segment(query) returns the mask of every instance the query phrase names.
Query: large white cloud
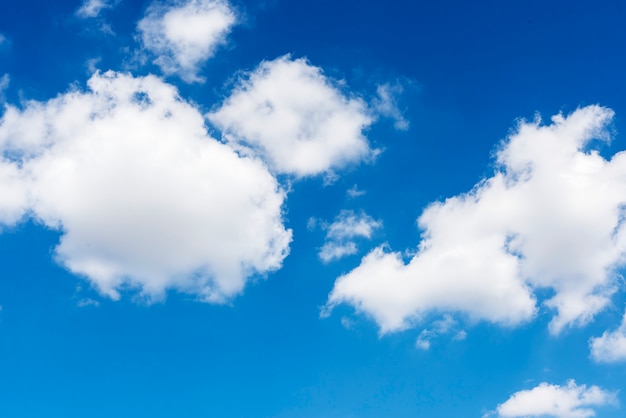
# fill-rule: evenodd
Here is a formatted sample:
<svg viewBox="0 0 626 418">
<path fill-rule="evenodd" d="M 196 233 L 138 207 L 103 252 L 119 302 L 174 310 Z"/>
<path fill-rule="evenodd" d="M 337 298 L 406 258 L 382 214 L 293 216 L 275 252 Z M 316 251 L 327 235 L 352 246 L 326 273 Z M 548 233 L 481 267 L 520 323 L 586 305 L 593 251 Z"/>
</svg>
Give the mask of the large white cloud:
<svg viewBox="0 0 626 418">
<path fill-rule="evenodd" d="M 319 174 L 373 157 L 375 153 L 362 133 L 374 120 L 366 103 L 362 99 L 345 96 L 336 85 L 324 75 L 319 67 L 313 66 L 303 59 L 293 59 L 285 56 L 274 60 L 261 63 L 258 68 L 243 77 L 221 107 L 208 115 L 209 119 L 223 132 L 225 140 L 241 147 L 243 152 L 251 152 L 263 157 L 275 172 L 292 174 L 301 177 Z"/>
<path fill-rule="evenodd" d="M 63 233 L 55 250 L 56 258 L 72 272 L 87 277 L 102 292 L 116 298 L 120 289 L 127 285 L 140 287 L 144 295 L 159 298 L 168 287 L 190 293 L 210 301 L 221 301 L 240 292 L 250 276 L 278 269 L 288 251 L 292 233 L 283 226 L 281 208 L 286 195 L 261 161 L 240 157 L 227 146 L 208 136 L 204 126 L 204 119 L 197 109 L 179 97 L 175 88 L 152 76 L 140 78 L 113 72 L 95 75 L 88 81 L 89 91 L 72 91 L 45 102 L 27 102 L 23 109 L 8 107 L 0 120 L 0 147 L 4 157 L 0 164 L 0 220 L 10 225 L 26 214 Z"/>
<path fill-rule="evenodd" d="M 213 56 L 218 46 L 224 43 L 228 34 L 237 20 L 235 11 L 226 0 L 176 0 L 172 2 L 165 3 L 157 1 L 149 6 L 144 17 L 139 21 L 137 26 L 141 41 L 145 48 L 156 56 L 155 62 L 166 75 L 176 74 L 187 82 L 198 82 L 204 80 L 197 74 L 206 60 Z"/>
<path fill-rule="evenodd" d="M 626 153 L 617 153 L 609 162 L 588 146 L 593 138 L 609 140 L 606 125 L 614 115 L 611 110 L 595 105 L 576 110 L 569 117 L 553 116 L 551 125 L 523 121 L 497 152 L 497 170 L 493 176 L 476 185 L 472 191 L 429 206 L 417 221 L 423 232 L 418 253 L 406 264 L 400 254 L 379 247 L 366 256 L 358 267 L 337 280 L 328 300 L 327 310 L 340 303 L 347 303 L 373 317 L 383 332 L 403 329 L 428 312 L 462 312 L 471 318 L 513 325 L 531 319 L 536 311 L 533 289 L 552 289 L 555 295 L 544 303 L 557 311 L 549 327 L 556 334 L 566 326 L 584 324 L 606 305 L 616 286 L 615 269 L 623 264 L 626 247 L 623 209 L 626 202 Z"/>
<path fill-rule="evenodd" d="M 607 363 L 626 361 L 626 314 L 625 314 L 621 325 L 613 331 L 605 331 L 602 336 L 596 338 L 592 338 L 589 343 L 590 343 L 591 355 L 594 360 L 598 362 Z"/>
<path fill-rule="evenodd" d="M 514 394 L 505 402 L 497 407 L 497 414 L 501 417 L 543 417 L 566 418 L 588 418 L 596 415 L 593 407 L 599 407 L 607 405 L 613 405 L 617 403 L 616 393 L 607 391 L 595 385 L 588 388 L 584 385 L 578 385 L 572 380 L 565 386 L 553 385 L 544 382 L 532 389 L 520 391 Z"/>
</svg>

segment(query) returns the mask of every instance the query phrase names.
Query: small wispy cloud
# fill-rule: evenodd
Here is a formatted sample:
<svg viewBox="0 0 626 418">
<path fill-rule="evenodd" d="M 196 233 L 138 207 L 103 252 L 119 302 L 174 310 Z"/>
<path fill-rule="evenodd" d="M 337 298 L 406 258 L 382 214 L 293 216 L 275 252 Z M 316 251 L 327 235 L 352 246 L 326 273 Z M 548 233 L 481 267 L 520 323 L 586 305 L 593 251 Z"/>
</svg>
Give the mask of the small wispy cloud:
<svg viewBox="0 0 626 418">
<path fill-rule="evenodd" d="M 403 131 L 408 130 L 410 125 L 408 120 L 404 116 L 397 103 L 397 97 L 403 93 L 404 87 L 399 82 L 393 83 L 395 84 L 387 83 L 377 86 L 377 97 L 372 102 L 372 106 L 376 113 L 384 117 L 387 117 L 393 120 L 395 129 Z"/>
<path fill-rule="evenodd" d="M 347 196 L 350 198 L 354 198 L 359 197 L 366 194 L 366 191 L 364 190 L 359 189 L 357 185 L 356 184 L 346 191 Z"/>
<path fill-rule="evenodd" d="M 0 102 L 4 101 L 5 97 L 4 93 L 6 89 L 7 89 L 10 83 L 10 77 L 8 74 L 4 74 L 0 79 Z"/>
<path fill-rule="evenodd" d="M 76 10 L 75 15 L 80 18 L 93 18 L 98 17 L 103 10 L 114 7 L 120 0 L 86 0 L 82 3 L 81 7 Z"/>
<path fill-rule="evenodd" d="M 77 302 L 77 306 L 82 308 L 83 307 L 93 306 L 94 307 L 99 307 L 101 303 L 96 300 L 89 298 L 85 298 L 83 299 L 82 299 Z"/>
<path fill-rule="evenodd" d="M 11 42 L 9 38 L 3 34 L 1 32 L 0 34 L 0 48 L 3 48 L 9 46 Z"/>
<path fill-rule="evenodd" d="M 456 341 L 460 341 L 465 339 L 467 335 L 465 330 L 459 330 L 459 322 L 449 314 L 445 314 L 442 319 L 434 321 L 430 326 L 430 327 L 423 330 L 418 337 L 416 341 L 416 347 L 425 350 L 430 349 L 433 340 L 439 336 L 453 334 L 452 340 Z"/>
<path fill-rule="evenodd" d="M 358 248 L 355 239 L 360 238 L 371 239 L 373 232 L 382 226 L 382 222 L 374 220 L 373 218 L 365 213 L 356 213 L 351 210 L 342 210 L 331 224 L 322 224 L 323 228 L 327 230 L 325 241 L 318 254 L 321 260 L 325 263 L 358 253 Z"/>
</svg>

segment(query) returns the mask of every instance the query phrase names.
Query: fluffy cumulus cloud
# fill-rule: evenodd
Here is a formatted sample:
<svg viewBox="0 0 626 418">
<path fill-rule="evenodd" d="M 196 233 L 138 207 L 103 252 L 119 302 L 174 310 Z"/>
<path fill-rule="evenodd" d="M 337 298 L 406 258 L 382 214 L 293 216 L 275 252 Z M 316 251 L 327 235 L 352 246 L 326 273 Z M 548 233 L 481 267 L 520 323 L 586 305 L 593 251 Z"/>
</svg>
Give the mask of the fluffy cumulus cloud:
<svg viewBox="0 0 626 418">
<path fill-rule="evenodd" d="M 102 292 L 116 299 L 123 288 L 139 288 L 146 297 L 159 298 L 169 288 L 198 295 L 201 299 L 220 302 L 240 292 L 249 277 L 278 269 L 288 252 L 291 234 L 282 224 L 282 207 L 285 194 L 261 161 L 239 156 L 227 146 L 208 136 L 204 126 L 204 119 L 197 109 L 180 98 L 175 88 L 152 76 L 138 78 L 114 72 L 92 75 L 86 91 L 70 91 L 46 102 L 27 102 L 23 108 L 7 107 L 0 121 L 0 197 L 0 221 L 6 225 L 14 224 L 25 216 L 31 216 L 48 227 L 60 231 L 61 239 L 55 250 L 56 259 L 70 271 L 87 278 Z"/>
<path fill-rule="evenodd" d="M 316 175 L 370 158 L 377 152 L 371 149 L 363 132 L 374 120 L 364 100 L 344 95 L 338 86 L 325 76 L 320 68 L 313 66 L 303 59 L 295 59 L 285 56 L 274 60 L 261 63 L 258 68 L 243 77 L 222 106 L 208 115 L 212 123 L 224 133 L 224 139 L 246 153 L 258 155 L 267 160 L 274 172 L 291 174 L 300 177 Z"/>
<path fill-rule="evenodd" d="M 105 9 L 110 8 L 117 4 L 118 0 L 85 0 L 82 4 L 80 8 L 76 10 L 76 16 L 83 18 L 94 18 L 100 15 L 101 12 Z"/>
<path fill-rule="evenodd" d="M 406 263 L 401 254 L 379 247 L 366 256 L 358 267 L 338 279 L 328 299 L 327 309 L 341 303 L 347 303 L 372 317 L 384 332 L 404 329 L 429 312 L 460 312 L 474 320 L 485 320 L 506 325 L 514 325 L 531 319 L 536 313 L 535 289 L 551 289 L 554 295 L 544 303 L 556 312 L 549 327 L 554 334 L 567 326 L 584 324 L 606 305 L 616 286 L 615 269 L 623 264 L 626 247 L 626 235 L 623 222 L 626 199 L 626 153 L 621 152 L 607 160 L 589 146 L 594 139 L 609 140 L 607 125 L 613 117 L 612 110 L 591 105 L 566 116 L 553 116 L 551 124 L 543 125 L 540 121 L 520 122 L 518 129 L 502 145 L 497 154 L 497 170 L 493 176 L 481 182 L 470 192 L 429 205 L 417 221 L 423 232 L 418 252 Z"/>
<path fill-rule="evenodd" d="M 326 229 L 326 239 L 318 254 L 321 260 L 325 262 L 329 262 L 350 255 L 357 254 L 358 248 L 355 239 L 360 238 L 370 239 L 374 231 L 382 226 L 381 222 L 375 220 L 370 216 L 365 213 L 356 213 L 351 210 L 343 210 L 334 220 L 331 224 L 322 226 Z"/>
<path fill-rule="evenodd" d="M 552 385 L 545 382 L 530 390 L 523 390 L 514 394 L 505 402 L 497 407 L 496 413 L 500 417 L 543 417 L 566 418 L 588 418 L 596 415 L 593 407 L 598 407 L 617 404 L 616 393 L 607 391 L 597 386 L 592 386 L 588 388 L 584 385 L 577 385 L 572 379 L 566 386 Z"/>
<path fill-rule="evenodd" d="M 626 314 L 620 327 L 613 331 L 605 331 L 602 336 L 595 338 L 591 338 L 590 343 L 591 355 L 594 360 L 598 362 L 609 363 L 626 361 Z"/>
<path fill-rule="evenodd" d="M 236 13 L 226 0 L 176 0 L 168 3 L 156 2 L 149 6 L 144 17 L 139 21 L 137 26 L 142 44 L 151 53 L 157 57 L 154 61 L 166 75 L 177 75 L 187 82 L 199 82 L 203 80 L 198 74 L 199 70 L 206 60 L 213 56 L 218 46 L 225 43 L 226 37 L 237 20 Z"/>
</svg>

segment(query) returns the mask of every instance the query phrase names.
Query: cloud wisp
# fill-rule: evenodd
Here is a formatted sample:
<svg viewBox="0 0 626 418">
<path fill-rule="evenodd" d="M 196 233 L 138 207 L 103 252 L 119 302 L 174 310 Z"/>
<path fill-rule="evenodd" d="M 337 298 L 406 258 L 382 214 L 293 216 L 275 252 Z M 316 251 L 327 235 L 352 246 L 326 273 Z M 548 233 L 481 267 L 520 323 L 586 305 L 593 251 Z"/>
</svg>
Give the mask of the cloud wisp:
<svg viewBox="0 0 626 418">
<path fill-rule="evenodd" d="M 589 106 L 577 110 L 568 116 L 555 115 L 550 125 L 542 125 L 540 121 L 522 122 L 497 152 L 497 170 L 493 176 L 476 185 L 473 191 L 429 205 L 417 222 L 423 231 L 418 253 L 405 263 L 400 253 L 390 252 L 383 246 L 366 255 L 358 267 L 338 279 L 328 299 L 327 310 L 341 303 L 347 303 L 375 320 L 383 333 L 410 327 L 429 312 L 459 312 L 474 320 L 482 320 L 512 326 L 531 320 L 537 311 L 534 289 L 551 289 L 555 294 L 543 303 L 556 312 L 549 326 L 554 335 L 569 326 L 584 325 L 608 304 L 616 288 L 615 269 L 622 265 L 626 251 L 626 236 L 623 210 L 626 200 L 626 153 L 620 152 L 607 161 L 588 145 L 593 139 L 610 140 L 609 132 L 606 127 L 613 117 L 612 110 L 597 106 Z"/>
<path fill-rule="evenodd" d="M 356 239 L 370 239 L 374 231 L 382 227 L 382 222 L 374 220 L 372 217 L 363 212 L 357 213 L 351 210 L 343 210 L 337 216 L 331 224 L 322 226 L 326 229 L 326 236 L 324 245 L 320 249 L 318 255 L 322 261 L 326 263 L 351 255 L 356 254 L 358 250 Z"/>
<path fill-rule="evenodd" d="M 114 7 L 120 0 L 85 0 L 82 4 L 80 8 L 77 9 L 75 13 L 77 17 L 84 18 L 93 18 L 98 17 L 103 10 Z"/>
<path fill-rule="evenodd" d="M 458 341 L 466 339 L 466 332 L 459 328 L 459 323 L 449 314 L 445 314 L 443 318 L 432 322 L 429 328 L 427 328 L 421 331 L 416 341 L 416 347 L 425 350 L 429 350 L 432 344 L 432 341 L 438 337 L 454 333 L 452 339 Z"/>
<path fill-rule="evenodd" d="M 404 116 L 397 103 L 397 96 L 403 93 L 404 89 L 400 83 L 390 84 L 392 83 L 386 83 L 381 85 L 377 86 L 377 97 L 372 101 L 372 106 L 379 115 L 384 117 L 391 118 L 394 122 L 394 128 L 401 131 L 405 131 L 409 129 L 410 125 L 409 121 Z"/>
</svg>

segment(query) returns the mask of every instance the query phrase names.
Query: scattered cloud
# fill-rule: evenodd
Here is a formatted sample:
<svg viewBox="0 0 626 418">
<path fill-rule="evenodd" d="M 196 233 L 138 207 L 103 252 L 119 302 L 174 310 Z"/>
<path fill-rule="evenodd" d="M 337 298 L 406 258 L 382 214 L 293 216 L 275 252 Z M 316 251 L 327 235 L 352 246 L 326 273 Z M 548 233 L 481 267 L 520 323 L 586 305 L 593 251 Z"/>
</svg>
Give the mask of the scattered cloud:
<svg viewBox="0 0 626 418">
<path fill-rule="evenodd" d="M 327 263 L 331 261 L 337 260 L 347 256 L 353 255 L 358 252 L 358 248 L 355 242 L 350 241 L 348 242 L 338 242 L 330 241 L 332 242 L 327 242 L 323 245 L 318 254 L 321 260 Z"/>
<path fill-rule="evenodd" d="M 382 226 L 381 222 L 373 220 L 370 216 L 364 213 L 357 214 L 351 210 L 342 210 L 332 223 L 327 228 L 327 238 L 329 239 L 338 240 L 349 239 L 357 237 L 371 238 L 373 231 Z"/>
<path fill-rule="evenodd" d="M 544 305 L 557 311 L 550 324 L 551 333 L 558 333 L 568 326 L 585 324 L 608 303 L 616 287 L 615 269 L 623 263 L 626 247 L 626 232 L 624 228 L 624 208 L 626 204 L 626 152 L 618 153 L 607 161 L 589 146 L 593 139 L 610 140 L 607 125 L 614 114 L 609 108 L 590 106 L 577 110 L 568 116 L 555 115 L 550 125 L 523 121 L 497 152 L 497 168 L 494 175 L 476 185 L 472 191 L 428 206 L 417 222 L 423 231 L 419 250 L 406 265 L 400 252 L 389 252 L 383 245 L 365 256 L 357 268 L 337 279 L 327 303 L 327 311 L 341 303 L 349 304 L 373 318 L 384 333 L 410 327 L 426 313 L 431 311 L 465 313 L 471 320 L 484 320 L 511 326 L 530 320 L 536 313 L 535 289 L 552 289 L 555 293 Z"/>
<path fill-rule="evenodd" d="M 354 198 L 359 197 L 366 194 L 366 191 L 358 189 L 357 185 L 355 184 L 354 186 L 349 189 L 348 189 L 346 193 L 349 198 Z"/>
<path fill-rule="evenodd" d="M 86 307 L 92 306 L 94 307 L 98 307 L 100 306 L 100 302 L 96 300 L 89 298 L 85 298 L 83 299 L 82 299 L 77 302 L 77 306 L 81 308 Z"/>
<path fill-rule="evenodd" d="M 79 9 L 77 9 L 75 13 L 77 17 L 84 18 L 93 18 L 98 17 L 103 10 L 114 7 L 120 0 L 84 0 L 84 1 Z"/>
<path fill-rule="evenodd" d="M 101 57 L 96 57 L 94 58 L 88 59 L 85 63 L 85 67 L 87 71 L 90 75 L 95 73 L 99 71 L 98 67 L 102 60 Z"/>
<path fill-rule="evenodd" d="M 466 337 L 466 332 L 463 330 L 458 330 L 460 324 L 449 314 L 445 314 L 442 319 L 434 321 L 430 324 L 430 327 L 423 330 L 418 337 L 416 343 L 416 347 L 427 351 L 431 346 L 432 340 L 440 336 L 453 333 L 455 334 L 452 339 L 456 341 L 464 340 Z"/>
<path fill-rule="evenodd" d="M 615 331 L 605 331 L 601 337 L 593 338 L 590 341 L 591 356 L 595 361 L 605 363 L 611 363 L 615 362 L 626 361 L 626 314 L 625 314 L 621 325 Z"/>
<path fill-rule="evenodd" d="M 144 47 L 156 57 L 154 61 L 166 75 L 178 75 L 184 82 L 203 82 L 198 73 L 204 63 L 215 54 L 216 48 L 226 42 L 226 37 L 237 20 L 236 13 L 226 0 L 184 0 L 169 3 L 157 2 L 152 3 L 146 11 L 145 15 L 138 23 L 137 27 L 140 39 Z"/>
<path fill-rule="evenodd" d="M 353 327 L 354 323 L 350 318 L 346 317 L 342 317 L 341 320 L 341 325 L 346 329 L 350 329 Z"/>
<path fill-rule="evenodd" d="M 371 217 L 364 213 L 358 214 L 351 210 L 342 210 L 332 223 L 324 226 L 326 233 L 325 243 L 320 250 L 318 255 L 324 262 L 328 262 L 342 258 L 346 256 L 356 254 L 358 250 L 355 239 L 360 238 L 370 239 L 374 231 L 382 226 L 382 222 L 376 221 Z"/>
<path fill-rule="evenodd" d="M 595 385 L 588 388 L 584 385 L 577 385 L 574 380 L 570 380 L 566 386 L 553 385 L 543 382 L 533 389 L 520 391 L 514 394 L 505 402 L 497 407 L 496 414 L 500 417 L 543 417 L 566 418 L 584 418 L 596 416 L 593 407 L 600 407 L 610 405 L 617 405 L 617 393 L 607 391 Z"/>
<path fill-rule="evenodd" d="M 203 117 L 195 107 L 182 99 L 174 87 L 153 76 L 139 77 L 109 71 L 91 76 L 87 91 L 72 90 L 46 102 L 29 101 L 21 108 L 8 106 L 0 121 L 0 149 L 4 158 L 0 161 L 0 222 L 13 225 L 24 216 L 31 216 L 47 227 L 60 231 L 60 241 L 55 250 L 56 260 L 72 272 L 88 278 L 99 291 L 116 299 L 121 288 L 138 288 L 149 299 L 159 299 L 168 288 L 194 294 L 203 300 L 221 302 L 240 292 L 250 277 L 278 269 L 288 252 L 291 234 L 282 224 L 282 210 L 285 194 L 261 161 L 240 157 L 227 146 L 207 135 Z"/>
<path fill-rule="evenodd" d="M 4 101 L 5 97 L 4 93 L 5 91 L 8 87 L 10 83 L 10 77 L 8 74 L 4 74 L 0 79 L 0 102 Z"/>
<path fill-rule="evenodd" d="M 398 106 L 396 97 L 403 93 L 404 87 L 398 82 L 394 84 L 387 83 L 377 86 L 377 98 L 373 101 L 372 105 L 374 109 L 379 115 L 390 118 L 394 121 L 394 125 L 395 129 L 403 131 L 408 130 L 410 125 L 408 120 L 405 119 L 403 114 L 400 110 Z"/>
<path fill-rule="evenodd" d="M 1 33 L 0 34 L 0 51 L 5 49 L 5 48 L 10 46 L 11 42 L 10 39 Z"/>
<path fill-rule="evenodd" d="M 336 85 L 322 73 L 321 69 L 310 64 L 304 59 L 292 59 L 287 55 L 271 61 L 265 61 L 256 69 L 242 78 L 220 108 L 207 115 L 211 122 L 223 132 L 223 138 L 244 153 L 258 155 L 268 162 L 273 171 L 303 177 L 326 173 L 334 174 L 333 169 L 372 158 L 377 152 L 370 147 L 362 132 L 374 121 L 366 104 L 362 99 L 345 96 Z"/>
</svg>

